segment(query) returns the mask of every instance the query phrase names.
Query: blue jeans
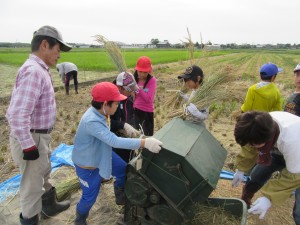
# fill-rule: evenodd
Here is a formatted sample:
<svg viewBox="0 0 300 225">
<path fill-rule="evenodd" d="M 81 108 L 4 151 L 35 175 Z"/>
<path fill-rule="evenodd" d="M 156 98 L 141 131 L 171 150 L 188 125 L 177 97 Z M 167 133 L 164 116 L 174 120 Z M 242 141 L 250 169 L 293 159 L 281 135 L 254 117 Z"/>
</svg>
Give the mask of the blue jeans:
<svg viewBox="0 0 300 225">
<path fill-rule="evenodd" d="M 286 167 L 285 162 L 283 155 L 275 154 L 271 153 L 271 164 L 269 165 L 258 164 L 253 168 L 247 181 L 245 185 L 245 190 L 246 192 L 255 193 L 259 190 L 260 190 L 263 185 L 270 179 L 274 171 L 281 171 L 282 169 Z"/>
<path fill-rule="evenodd" d="M 295 195 L 295 201 L 293 211 L 293 217 L 296 224 L 296 225 L 300 225 L 300 188 L 298 188 L 297 190 L 296 188 Z"/>
<path fill-rule="evenodd" d="M 79 167 L 75 164 L 76 173 L 79 179 L 82 191 L 82 195 L 80 200 L 77 206 L 77 211 L 82 215 L 87 215 L 95 202 L 98 196 L 100 190 L 102 178 L 99 174 L 99 169 L 86 169 Z M 114 187 L 124 187 L 125 176 L 126 166 L 126 162 L 121 159 L 115 152 L 112 152 L 112 174 L 115 178 Z"/>
</svg>

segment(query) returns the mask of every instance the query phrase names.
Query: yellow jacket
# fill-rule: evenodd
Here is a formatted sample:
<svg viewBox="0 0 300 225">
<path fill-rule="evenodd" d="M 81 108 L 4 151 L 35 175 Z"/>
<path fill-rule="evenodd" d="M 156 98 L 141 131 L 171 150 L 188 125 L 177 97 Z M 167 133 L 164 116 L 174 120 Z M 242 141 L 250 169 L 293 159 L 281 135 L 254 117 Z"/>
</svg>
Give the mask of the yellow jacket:
<svg viewBox="0 0 300 225">
<path fill-rule="evenodd" d="M 252 110 L 271 112 L 272 111 L 281 111 L 282 109 L 282 102 L 281 95 L 278 89 L 273 82 L 260 82 L 249 87 L 248 90 L 244 103 L 241 107 L 242 112 L 246 112 Z"/>
</svg>

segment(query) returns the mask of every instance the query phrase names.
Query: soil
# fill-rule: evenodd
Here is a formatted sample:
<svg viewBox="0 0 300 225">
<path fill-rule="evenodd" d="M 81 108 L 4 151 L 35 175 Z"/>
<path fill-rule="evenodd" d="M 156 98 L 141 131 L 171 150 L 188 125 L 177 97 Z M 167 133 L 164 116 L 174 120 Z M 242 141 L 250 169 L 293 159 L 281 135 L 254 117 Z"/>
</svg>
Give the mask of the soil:
<svg viewBox="0 0 300 225">
<path fill-rule="evenodd" d="M 86 86 L 79 84 L 79 93 L 77 96 L 73 87 L 70 87 L 70 95 L 66 95 L 63 88 L 58 89 L 56 93 L 57 109 L 57 120 L 52 135 L 52 148 L 55 149 L 59 144 L 63 143 L 71 145 L 79 122 L 82 115 L 90 105 L 91 98 L 90 93 L 93 83 Z M 226 84 L 223 88 L 229 88 L 233 95 L 229 101 L 236 100 L 236 105 L 234 109 L 221 112 L 222 113 L 211 112 L 209 119 L 205 122 L 207 128 L 224 147 L 228 152 L 227 158 L 224 165 L 224 169 L 231 171 L 234 162 L 234 158 L 240 148 L 235 142 L 233 134 L 236 113 L 238 114 L 240 105 L 246 93 L 248 87 L 253 81 L 245 81 L 237 78 L 241 73 L 243 66 L 237 68 L 233 68 L 231 72 L 236 74 L 237 79 L 230 84 Z M 155 107 L 155 129 L 157 130 L 161 128 L 165 122 L 169 120 L 167 116 L 170 112 L 164 106 L 165 101 L 175 92 L 171 91 L 178 89 L 177 77 L 186 67 L 187 63 L 173 63 L 154 67 L 155 75 L 158 79 L 158 83 Z M 88 218 L 88 224 L 93 225 L 111 225 L 118 224 L 118 221 L 122 221 L 122 207 L 115 205 L 112 183 L 102 185 L 100 194 Z M 0 128 L 1 133 L 0 138 L 1 149 L 0 168 L 0 183 L 19 173 L 10 155 L 8 139 L 9 133 L 9 128 L 4 116 L 5 110 L 1 110 L 0 121 Z M 276 206 L 272 207 L 263 221 L 260 221 L 256 216 L 248 215 L 248 224 L 262 224 L 266 225 L 293 224 L 292 211 L 294 199 L 292 195 L 285 205 Z M 19 224 L 18 220 L 19 212 L 19 196 L 18 195 L 0 204 L 0 224 Z M 74 222 L 76 204 L 80 197 L 81 192 L 80 190 L 72 194 L 71 201 L 71 208 L 48 220 L 42 220 L 41 223 L 46 225 L 55 224 L 59 225 L 64 224 L 73 224 Z M 239 198 L 241 194 L 241 187 L 235 188 L 231 188 L 231 182 L 227 180 L 219 180 L 217 188 L 213 191 L 212 196 L 217 197 L 234 197 Z M 51 178 L 54 185 L 62 180 L 62 177 L 69 176 L 74 176 L 74 168 L 62 167 L 52 174 Z M 279 83 L 279 87 L 283 96 L 287 96 L 292 90 L 284 90 Z M 6 109 L 9 101 L 3 99 L 0 106 Z M 258 193 L 255 198 L 260 197 Z"/>
</svg>

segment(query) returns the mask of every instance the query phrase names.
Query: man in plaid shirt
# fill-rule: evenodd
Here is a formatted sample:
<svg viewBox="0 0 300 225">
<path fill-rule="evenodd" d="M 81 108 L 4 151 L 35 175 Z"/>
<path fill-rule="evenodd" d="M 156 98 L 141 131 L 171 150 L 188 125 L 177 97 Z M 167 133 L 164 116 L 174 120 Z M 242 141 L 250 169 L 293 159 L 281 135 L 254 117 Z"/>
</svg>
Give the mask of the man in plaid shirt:
<svg viewBox="0 0 300 225">
<path fill-rule="evenodd" d="M 69 200 L 61 203 L 56 202 L 56 193 L 55 189 L 49 182 L 51 168 L 50 157 L 51 153 L 50 142 L 51 138 L 50 133 L 52 131 L 56 118 L 56 105 L 54 92 L 51 75 L 49 71 L 49 67 L 54 66 L 60 57 L 60 51 L 67 51 L 72 50 L 70 46 L 63 42 L 61 34 L 56 28 L 49 26 L 44 26 L 34 32 L 31 44 L 31 53 L 26 61 L 21 67 L 18 72 L 12 94 L 10 104 L 7 110 L 6 117 L 9 123 L 11 131 L 10 136 L 10 145 L 12 156 L 14 160 L 20 169 L 22 176 L 20 187 L 20 203 L 21 207 L 20 224 L 39 224 L 39 213 L 42 212 L 42 216 L 46 218 L 54 215 L 68 208 L 70 204 Z"/>
</svg>

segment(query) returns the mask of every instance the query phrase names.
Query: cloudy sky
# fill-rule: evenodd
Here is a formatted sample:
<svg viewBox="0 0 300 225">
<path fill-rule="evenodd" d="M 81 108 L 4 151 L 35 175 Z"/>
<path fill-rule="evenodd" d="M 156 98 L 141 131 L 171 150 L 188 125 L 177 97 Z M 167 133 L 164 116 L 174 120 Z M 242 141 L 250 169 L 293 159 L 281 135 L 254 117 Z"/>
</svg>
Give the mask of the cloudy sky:
<svg viewBox="0 0 300 225">
<path fill-rule="evenodd" d="M 0 0 L 0 42 L 23 42 L 30 43 L 33 32 L 43 25 L 51 25 L 60 30 L 66 42 L 96 44 L 93 35 L 99 34 L 104 35 L 107 39 L 127 43 L 149 43 L 151 39 L 156 38 L 161 41 L 167 40 L 171 43 L 180 43 L 188 38 L 187 27 L 194 42 L 201 42 L 201 36 L 204 44 L 209 41 L 215 44 L 235 43 L 239 44 L 246 43 L 253 44 L 300 43 L 300 31 L 299 27 L 300 13 L 300 0 L 173 0 L 153 0 L 149 1 L 141 0 L 30 0 Z"/>
</svg>

